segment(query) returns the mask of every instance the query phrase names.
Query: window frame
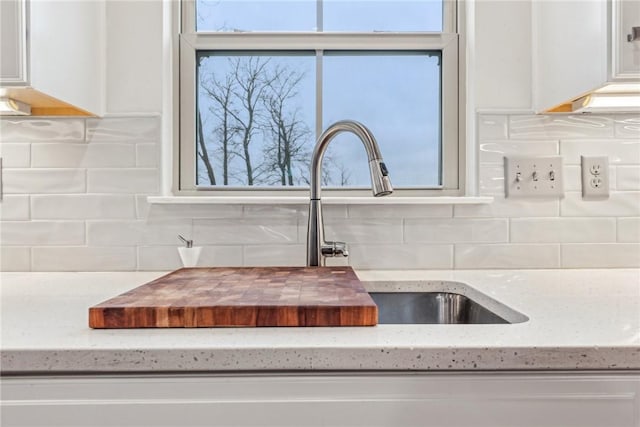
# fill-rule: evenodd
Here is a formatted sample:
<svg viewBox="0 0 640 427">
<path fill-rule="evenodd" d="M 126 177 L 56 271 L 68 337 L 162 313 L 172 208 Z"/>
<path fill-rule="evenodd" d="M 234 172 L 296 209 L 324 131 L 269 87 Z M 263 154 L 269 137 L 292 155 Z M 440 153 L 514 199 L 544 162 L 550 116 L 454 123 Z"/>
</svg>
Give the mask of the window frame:
<svg viewBox="0 0 640 427">
<path fill-rule="evenodd" d="M 307 196 L 309 190 L 305 188 L 196 186 L 196 161 L 197 157 L 196 130 L 197 69 L 196 56 L 198 50 L 236 51 L 350 51 L 441 51 L 442 101 L 441 109 L 442 157 L 442 187 L 398 188 L 393 192 L 397 196 L 463 196 L 465 192 L 465 98 L 464 83 L 465 79 L 461 29 L 462 0 L 443 0 L 443 32 L 382 32 L 378 33 L 342 32 L 196 32 L 196 0 L 180 0 L 179 32 L 174 54 L 179 65 L 174 69 L 176 94 L 178 101 L 174 119 L 177 130 L 174 140 L 174 155 L 173 194 L 184 196 Z M 333 196 L 350 196 L 354 197 L 370 195 L 370 191 L 356 188 L 322 188 L 325 194 Z M 321 99 L 316 99 L 316 136 L 321 133 Z M 317 66 L 317 81 L 322 80 L 321 69 Z"/>
</svg>

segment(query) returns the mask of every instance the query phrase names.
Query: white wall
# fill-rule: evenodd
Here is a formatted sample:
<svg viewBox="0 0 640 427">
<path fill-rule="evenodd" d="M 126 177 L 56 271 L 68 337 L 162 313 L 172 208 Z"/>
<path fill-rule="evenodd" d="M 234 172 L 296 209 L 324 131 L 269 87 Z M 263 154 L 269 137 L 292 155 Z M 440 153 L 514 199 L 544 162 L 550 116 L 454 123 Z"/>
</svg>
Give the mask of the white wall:
<svg viewBox="0 0 640 427">
<path fill-rule="evenodd" d="M 530 10 L 529 2 L 478 1 L 476 5 L 476 109 L 484 112 L 476 118 L 481 195 L 495 195 L 495 203 L 481 206 L 328 206 L 325 211 L 328 237 L 351 243 L 349 262 L 358 268 L 571 268 L 640 266 L 640 115 L 538 116 L 521 113 L 532 109 Z M 146 196 L 160 193 L 161 117 L 147 115 L 162 111 L 161 2 L 139 1 L 130 10 L 125 2 L 108 3 L 107 73 L 109 113 L 133 117 L 94 119 L 2 119 L 0 123 L 5 198 L 0 205 L 2 254 L 0 266 L 3 271 L 94 270 L 165 270 L 179 267 L 177 234 L 181 234 L 204 246 L 201 265 L 303 265 L 307 207 L 303 206 L 182 205 L 178 206 L 147 205 Z M 565 157 L 566 196 L 563 200 L 515 201 L 503 199 L 501 156 L 506 153 L 561 154 Z M 579 154 L 610 156 L 612 191 L 610 200 L 586 202 L 580 198 Z"/>
</svg>

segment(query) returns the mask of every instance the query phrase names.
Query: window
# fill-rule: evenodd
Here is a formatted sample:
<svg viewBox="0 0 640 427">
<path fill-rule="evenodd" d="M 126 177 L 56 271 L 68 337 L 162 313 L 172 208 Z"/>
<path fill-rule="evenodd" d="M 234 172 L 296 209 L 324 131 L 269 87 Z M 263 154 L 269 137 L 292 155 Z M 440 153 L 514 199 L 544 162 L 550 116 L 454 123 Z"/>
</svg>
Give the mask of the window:
<svg viewBox="0 0 640 427">
<path fill-rule="evenodd" d="M 310 157 L 318 135 L 333 122 L 344 119 L 358 120 L 371 129 L 378 142 L 395 189 L 406 194 L 459 194 L 460 152 L 460 66 L 455 3 L 445 0 L 183 0 L 180 42 L 180 128 L 178 189 L 180 194 L 194 194 L 203 190 L 235 192 L 274 190 L 307 193 Z M 329 147 L 323 162 L 323 186 L 353 194 L 370 186 L 365 150 L 355 136 L 341 133 Z"/>
</svg>

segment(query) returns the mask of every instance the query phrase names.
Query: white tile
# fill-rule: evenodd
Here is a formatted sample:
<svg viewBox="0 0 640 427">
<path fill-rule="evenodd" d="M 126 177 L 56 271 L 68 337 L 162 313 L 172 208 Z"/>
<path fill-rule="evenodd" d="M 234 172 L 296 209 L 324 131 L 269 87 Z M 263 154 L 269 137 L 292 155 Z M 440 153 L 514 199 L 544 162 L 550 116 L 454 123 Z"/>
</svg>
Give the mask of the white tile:
<svg viewBox="0 0 640 427">
<path fill-rule="evenodd" d="M 183 267 L 181 262 L 177 246 L 142 246 L 138 248 L 138 269 L 151 271 L 166 270 L 172 270 Z M 202 267 L 235 266 L 242 266 L 242 246 L 203 246 L 201 254 L 197 266 Z"/>
<path fill-rule="evenodd" d="M 77 195 L 35 195 L 31 197 L 31 202 L 32 218 L 37 219 L 135 219 L 135 200 L 133 195 L 79 194 Z"/>
<path fill-rule="evenodd" d="M 5 221 L 8 220 L 26 220 L 30 219 L 30 204 L 28 195 L 4 195 L 0 203 L 0 218 Z"/>
<path fill-rule="evenodd" d="M 32 166 L 46 168 L 50 167 L 55 168 L 59 167 L 80 168 L 92 167 L 96 168 L 111 167 L 131 167 L 135 165 L 135 148 L 132 144 L 112 143 L 38 143 L 32 145 Z"/>
<path fill-rule="evenodd" d="M 355 268 L 368 269 L 449 269 L 453 267 L 453 245 L 448 245 L 400 244 L 391 244 L 385 245 L 381 244 L 365 245 L 354 244 L 349 246 L 349 264 Z"/>
<path fill-rule="evenodd" d="M 240 246 L 203 246 L 201 256 L 198 265 L 205 267 L 236 266 L 243 266 L 243 248 Z"/>
<path fill-rule="evenodd" d="M 160 119 L 156 117 L 133 117 L 129 118 L 113 118 L 91 119 L 87 120 L 87 140 L 95 142 L 100 141 L 144 142 L 158 142 L 160 138 Z"/>
<path fill-rule="evenodd" d="M 140 143 L 135 145 L 136 151 L 136 166 L 141 167 L 159 167 L 160 157 L 157 143 Z"/>
<path fill-rule="evenodd" d="M 615 178 L 615 181 L 611 181 L 616 183 L 616 189 L 620 191 L 640 191 L 640 166 L 619 166 L 615 168 L 615 173 L 616 175 L 612 180 Z"/>
<path fill-rule="evenodd" d="M 253 244 L 296 243 L 298 240 L 298 228 L 296 219 L 280 218 L 267 218 L 243 219 L 240 218 L 236 219 L 195 219 L 194 224 L 193 235 L 198 237 L 198 245 L 217 244 Z"/>
<path fill-rule="evenodd" d="M 153 205 L 147 202 L 147 195 L 136 195 L 136 215 L 138 219 L 146 219 L 148 216 L 151 209 Z"/>
<path fill-rule="evenodd" d="M 34 247 L 32 250 L 32 267 L 33 271 L 131 271 L 136 269 L 136 250 L 132 247 L 103 247 L 64 246 L 60 247 Z"/>
<path fill-rule="evenodd" d="M 149 271 L 165 271 L 174 270 L 182 267 L 181 260 L 176 246 L 142 246 L 137 248 L 137 262 L 138 270 Z"/>
<path fill-rule="evenodd" d="M 349 244 L 358 243 L 402 243 L 402 219 L 379 218 L 339 219 L 329 219 L 325 218 L 325 238 L 329 241 L 341 241 Z M 305 233 L 300 234 L 306 242 L 306 225 L 304 228 Z"/>
<path fill-rule="evenodd" d="M 621 115 L 615 116 L 615 136 L 618 138 L 629 138 L 640 139 L 640 116 L 635 114 L 631 115 L 625 115 Z"/>
<path fill-rule="evenodd" d="M 608 156 L 610 164 L 615 164 L 640 165 L 640 139 L 636 140 L 631 139 L 627 140 L 611 140 L 597 139 L 595 140 L 562 140 L 560 144 L 561 155 L 564 157 L 565 164 L 580 164 L 580 156 Z"/>
<path fill-rule="evenodd" d="M 10 143 L 0 142 L 0 157 L 2 157 L 2 168 L 27 168 L 31 166 L 31 144 L 25 143 Z"/>
<path fill-rule="evenodd" d="M 541 156 L 558 155 L 559 145 L 558 141 L 512 141 L 506 142 L 484 141 L 479 144 L 480 156 L 480 162 L 486 164 L 498 164 L 503 165 L 505 156 Z"/>
<path fill-rule="evenodd" d="M 640 216 L 640 192 L 623 192 L 615 191 L 610 193 L 610 198 L 602 200 L 583 200 L 581 193 L 567 192 L 561 202 L 561 216 L 568 217 L 599 216 L 609 217 L 630 216 Z"/>
<path fill-rule="evenodd" d="M 242 206 L 238 205 L 218 205 L 196 204 L 151 204 L 146 206 L 146 214 L 145 218 L 153 220 L 159 219 L 186 218 L 239 218 L 242 214 Z M 145 208 L 146 196 L 144 202 L 138 197 L 139 214 Z"/>
<path fill-rule="evenodd" d="M 509 128 L 509 135 L 511 139 L 552 138 L 593 138 L 614 137 L 614 123 L 612 117 L 598 115 L 515 115 L 510 117 Z"/>
<path fill-rule="evenodd" d="M 9 118 L 3 118 L 0 122 L 0 139 L 4 142 L 66 141 L 80 141 L 84 140 L 85 134 L 85 119 L 61 119 Z"/>
<path fill-rule="evenodd" d="M 244 266 L 306 266 L 306 245 L 262 245 L 260 246 L 244 246 Z"/>
<path fill-rule="evenodd" d="M 628 243 L 603 243 L 601 244 L 568 244 L 562 245 L 562 268 L 636 268 L 640 267 L 640 244 Z"/>
<path fill-rule="evenodd" d="M 488 139 L 504 140 L 508 138 L 508 116 L 494 115 L 480 115 L 478 118 L 478 139 L 481 140 L 490 140 Z"/>
<path fill-rule="evenodd" d="M 487 245 L 479 244 L 473 245 L 463 244 L 455 245 L 455 268 L 460 269 L 484 269 L 493 268 L 502 269 L 525 268 L 560 268 L 560 252 L 559 245 L 541 244 L 501 244 Z"/>
<path fill-rule="evenodd" d="M 3 192 L 9 194 L 27 194 L 50 193 L 82 193 L 86 191 L 86 175 L 85 170 L 81 169 L 9 169 L 3 171 Z"/>
<path fill-rule="evenodd" d="M 504 195 L 504 168 L 501 166 L 481 166 L 479 174 L 480 182 L 480 195 Z"/>
<path fill-rule="evenodd" d="M 0 233 L 2 245 L 13 246 L 46 245 L 69 245 L 84 244 L 85 240 L 85 226 L 84 222 L 78 221 L 3 221 Z"/>
<path fill-rule="evenodd" d="M 528 218 L 519 219 L 515 218 L 511 219 L 510 236 L 510 241 L 518 243 L 569 243 L 592 242 L 616 242 L 616 222 L 615 218 Z"/>
<path fill-rule="evenodd" d="M 19 271 L 30 271 L 31 265 L 30 248 L 22 247 L 8 247 L 4 246 L 0 248 L 0 272 Z"/>
<path fill-rule="evenodd" d="M 307 218 L 308 205 L 300 204 L 302 205 L 246 205 L 242 206 L 243 210 L 243 215 L 247 218 L 287 218 L 294 219 L 300 217 Z M 346 217 L 346 206 L 338 206 L 338 209 L 329 210 L 330 206 L 323 206 L 323 213 L 326 215 L 336 215 L 340 217 Z"/>
<path fill-rule="evenodd" d="M 87 241 L 90 246 L 124 246 L 147 245 L 181 245 L 180 241 L 177 236 L 181 235 L 187 239 L 193 239 L 195 247 L 201 245 L 203 242 L 192 234 L 192 227 L 190 219 L 175 219 L 177 220 L 131 221 L 91 221 L 87 222 Z"/>
<path fill-rule="evenodd" d="M 640 217 L 636 217 L 634 218 L 618 218 L 617 227 L 617 238 L 618 242 L 630 243 L 635 242 L 640 242 Z"/>
<path fill-rule="evenodd" d="M 487 242 L 508 242 L 508 219 L 406 219 L 404 225 L 405 242 L 416 243 L 422 242 L 431 243 Z"/>
<path fill-rule="evenodd" d="M 88 192 L 93 193 L 156 193 L 159 189 L 159 174 L 157 169 L 91 169 L 87 171 L 87 184 Z"/>
<path fill-rule="evenodd" d="M 433 217 L 448 218 L 452 217 L 453 213 L 453 205 L 405 205 L 401 207 L 386 205 L 348 205 L 348 216 L 351 218 L 429 218 Z"/>
<path fill-rule="evenodd" d="M 581 170 L 581 166 L 575 165 L 565 165 L 563 169 L 564 174 L 564 191 L 581 191 L 582 189 Z M 615 169 L 614 167 L 609 170 Z"/>
<path fill-rule="evenodd" d="M 560 203 L 559 200 L 541 199 L 529 199 L 525 200 L 519 199 L 505 199 L 504 196 L 494 196 L 494 200 L 492 203 L 479 205 L 456 205 L 454 211 L 455 218 L 484 217 L 547 217 L 558 216 L 560 211 L 559 207 Z"/>
</svg>

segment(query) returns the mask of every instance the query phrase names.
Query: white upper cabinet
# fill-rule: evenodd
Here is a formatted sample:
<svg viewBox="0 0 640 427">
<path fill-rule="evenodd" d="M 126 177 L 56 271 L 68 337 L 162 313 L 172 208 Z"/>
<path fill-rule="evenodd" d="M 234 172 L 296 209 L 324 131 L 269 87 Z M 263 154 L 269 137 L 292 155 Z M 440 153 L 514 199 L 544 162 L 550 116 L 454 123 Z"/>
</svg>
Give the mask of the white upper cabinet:
<svg viewBox="0 0 640 427">
<path fill-rule="evenodd" d="M 30 105 L 32 115 L 103 115 L 105 110 L 105 0 L 0 0 L 0 8 L 2 47 L 0 85 L 0 95 L 4 98 L 10 98 Z"/>
<path fill-rule="evenodd" d="M 532 3 L 533 27 L 532 39 L 533 59 L 533 102 L 536 112 L 612 111 L 640 111 L 636 92 L 640 86 L 619 85 L 601 89 L 611 83 L 629 83 L 640 85 L 640 40 L 627 42 L 627 35 L 632 33 L 632 27 L 640 26 L 640 0 L 597 0 L 575 1 L 570 0 L 536 1 Z M 616 92 L 614 96 L 623 101 L 621 106 L 604 107 L 600 110 L 586 108 L 586 103 L 597 98 L 609 97 L 612 92 Z"/>
</svg>

